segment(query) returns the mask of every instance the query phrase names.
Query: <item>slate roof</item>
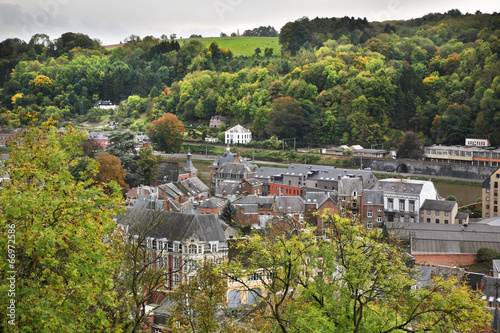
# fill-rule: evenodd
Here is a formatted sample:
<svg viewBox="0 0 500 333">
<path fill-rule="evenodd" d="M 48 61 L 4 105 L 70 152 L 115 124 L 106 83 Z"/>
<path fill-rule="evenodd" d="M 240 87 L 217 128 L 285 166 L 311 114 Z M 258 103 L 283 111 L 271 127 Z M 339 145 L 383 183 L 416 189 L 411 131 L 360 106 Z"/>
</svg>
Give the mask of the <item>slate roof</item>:
<svg viewBox="0 0 500 333">
<path fill-rule="evenodd" d="M 344 177 L 339 180 L 338 181 L 338 194 L 341 196 L 350 196 L 355 192 L 356 192 L 361 195 L 363 188 L 362 183 L 360 178 L 354 177 L 356 178 L 350 178 Z"/>
<path fill-rule="evenodd" d="M 231 162 L 231 163 L 239 156 L 235 153 L 231 153 L 230 150 L 229 145 L 223 155 L 218 158 L 212 163 L 211 167 L 218 167 L 224 164 L 224 163 Z"/>
<path fill-rule="evenodd" d="M 295 196 L 283 196 L 281 197 L 276 197 L 274 205 L 274 211 L 277 212 L 304 212 L 305 210 L 305 205 L 304 201 L 301 197 Z"/>
<path fill-rule="evenodd" d="M 426 266 L 415 266 L 415 275 L 416 273 L 415 280 L 415 285 L 421 287 L 425 287 L 429 285 L 432 279 L 432 267 Z"/>
<path fill-rule="evenodd" d="M 220 196 L 221 195 L 225 196 L 227 195 L 236 194 L 239 192 L 241 183 L 238 181 L 224 180 L 217 188 L 215 194 Z"/>
<path fill-rule="evenodd" d="M 237 175 L 240 177 L 234 177 L 243 179 L 243 175 L 255 172 L 258 168 L 254 165 L 243 163 L 236 163 L 226 162 L 217 169 L 216 176 L 222 175 L 221 176 L 225 178 L 227 174 L 232 175 Z"/>
<path fill-rule="evenodd" d="M 499 234 L 473 232 L 465 231 L 455 232 L 443 231 L 428 230 L 424 231 L 416 231 L 412 232 L 411 243 L 411 254 L 476 254 L 479 249 L 483 247 L 491 248 L 500 251 L 500 239 Z"/>
<path fill-rule="evenodd" d="M 256 204 L 245 204 L 241 205 L 237 205 L 242 208 L 242 212 L 245 214 L 258 214 L 258 205 Z"/>
<path fill-rule="evenodd" d="M 364 205 L 378 205 L 383 206 L 384 204 L 383 191 L 377 190 L 364 190 L 363 193 L 363 201 Z"/>
<path fill-rule="evenodd" d="M 496 272 L 500 272 L 500 260 L 493 260 L 492 263 L 493 268 Z"/>
<path fill-rule="evenodd" d="M 178 188 L 172 183 L 169 183 L 165 184 L 158 186 L 159 189 L 172 198 L 177 198 L 182 196 L 185 194 Z"/>
<path fill-rule="evenodd" d="M 485 276 L 483 279 L 483 289 L 482 287 L 483 299 L 484 299 L 491 303 L 491 307 L 495 308 L 498 302 L 499 307 L 500 305 L 500 278 Z"/>
<path fill-rule="evenodd" d="M 321 192 L 306 192 L 306 194 L 304 196 L 304 200 L 305 204 L 315 204 L 317 208 L 318 207 L 318 203 L 323 200 L 324 196 L 325 198 L 325 194 L 322 190 Z"/>
<path fill-rule="evenodd" d="M 200 179 L 196 177 L 192 177 L 181 181 L 180 184 L 187 191 L 187 195 L 188 194 L 192 196 L 195 196 L 201 193 L 209 191 L 209 189 Z"/>
<path fill-rule="evenodd" d="M 254 186 L 259 186 L 264 184 L 258 180 L 254 178 L 249 178 L 251 179 L 245 179 L 245 180 L 249 185 L 253 187 Z"/>
<path fill-rule="evenodd" d="M 409 238 L 409 234 L 418 231 L 426 231 L 440 233 L 451 233 L 458 234 L 462 232 L 462 228 L 464 229 L 463 233 L 484 234 L 495 234 L 500 240 L 500 227 L 481 223 L 482 222 L 475 223 L 471 223 L 467 226 L 463 226 L 458 224 L 445 224 L 425 223 L 395 222 L 391 223 L 389 222 L 385 224 L 398 237 L 407 239 Z"/>
<path fill-rule="evenodd" d="M 275 197 L 273 196 L 265 196 L 250 195 L 242 197 L 241 197 L 237 199 L 232 203 L 236 205 L 251 204 L 256 204 L 261 209 L 265 209 L 269 210 L 273 207 Z"/>
<path fill-rule="evenodd" d="M 477 224 L 493 226 L 500 226 L 500 217 L 492 217 L 490 218 L 484 219 L 478 222 Z"/>
<path fill-rule="evenodd" d="M 275 177 L 275 181 L 279 181 L 284 175 L 289 176 L 295 176 L 299 177 L 306 173 L 308 180 L 327 181 L 338 181 L 338 179 L 346 176 L 353 177 L 363 177 L 363 184 L 364 186 L 373 181 L 377 180 L 371 171 L 363 170 L 339 169 L 332 166 L 312 165 L 296 164 L 292 164 L 287 168 L 265 167 L 259 167 L 254 178 L 265 181 L 269 181 L 271 177 Z"/>
<path fill-rule="evenodd" d="M 379 190 L 388 193 L 400 193 L 413 194 L 418 195 L 422 190 L 425 183 L 430 181 L 408 180 L 389 178 L 391 179 L 387 179 L 379 180 L 368 189 L 375 190 Z"/>
<path fill-rule="evenodd" d="M 338 205 L 338 193 L 336 192 L 327 192 L 323 197 L 318 203 L 318 207 L 322 206 L 325 202 L 329 200 L 333 200 L 334 203 Z"/>
<path fill-rule="evenodd" d="M 194 172 L 198 170 L 194 167 L 194 166 L 192 162 L 192 156 L 190 152 L 188 150 L 187 156 L 186 165 L 184 169 L 185 171 L 190 172 Z"/>
<path fill-rule="evenodd" d="M 146 224 L 150 221 L 158 221 L 158 227 L 149 234 L 149 237 L 160 239 L 165 238 L 169 241 L 174 241 L 185 242 L 194 235 L 200 242 L 216 241 L 225 242 L 225 235 L 217 216 L 212 214 L 188 214 L 169 212 L 162 212 L 151 210 L 144 210 L 128 209 L 125 215 L 121 215 L 117 217 L 118 222 L 125 225 L 130 224 Z"/>
<path fill-rule="evenodd" d="M 451 212 L 456 205 L 457 205 L 456 201 L 442 200 L 432 200 L 426 199 L 422 205 L 420 209 L 423 210 L 447 211 Z"/>
<path fill-rule="evenodd" d="M 465 212 L 458 212 L 456 215 L 455 219 L 457 219 L 466 220 L 469 216 L 469 214 Z"/>
<path fill-rule="evenodd" d="M 211 197 L 211 198 L 207 200 L 198 206 L 200 208 L 218 208 L 225 205 L 226 201 L 216 197 Z"/>
<path fill-rule="evenodd" d="M 182 204 L 170 198 L 167 199 L 170 204 L 171 207 L 170 210 L 179 212 L 181 211 L 183 207 Z"/>
</svg>

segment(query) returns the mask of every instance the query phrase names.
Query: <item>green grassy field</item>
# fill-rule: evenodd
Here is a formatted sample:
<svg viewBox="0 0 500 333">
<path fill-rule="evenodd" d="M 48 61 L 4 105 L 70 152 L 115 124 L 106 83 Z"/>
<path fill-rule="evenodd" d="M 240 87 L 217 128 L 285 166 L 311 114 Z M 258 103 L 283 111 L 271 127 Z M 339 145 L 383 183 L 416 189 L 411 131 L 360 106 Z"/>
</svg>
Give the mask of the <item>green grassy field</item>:
<svg viewBox="0 0 500 333">
<path fill-rule="evenodd" d="M 197 40 L 201 42 L 207 47 L 214 41 L 218 44 L 219 48 L 230 48 L 235 56 L 250 56 L 254 54 L 256 48 L 261 48 L 261 55 L 264 55 L 264 48 L 274 48 L 273 54 L 275 55 L 279 54 L 281 46 L 278 37 L 208 37 L 204 38 L 196 38 L 193 40 Z M 193 39 L 177 39 L 181 46 L 186 42 Z"/>
</svg>

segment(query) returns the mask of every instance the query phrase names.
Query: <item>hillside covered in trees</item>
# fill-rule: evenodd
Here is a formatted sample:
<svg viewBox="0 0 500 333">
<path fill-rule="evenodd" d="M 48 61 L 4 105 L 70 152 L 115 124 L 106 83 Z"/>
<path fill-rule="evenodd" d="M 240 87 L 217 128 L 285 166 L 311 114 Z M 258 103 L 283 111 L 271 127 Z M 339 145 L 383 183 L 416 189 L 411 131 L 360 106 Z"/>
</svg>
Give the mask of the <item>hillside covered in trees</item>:
<svg viewBox="0 0 500 333">
<path fill-rule="evenodd" d="M 46 35 L 36 35 L 28 42 L 16 39 L 5 40 L 0 45 L 0 128 L 17 127 L 23 124 L 23 114 L 36 110 L 41 121 L 52 117 L 61 124 L 108 119 L 134 130 L 146 131 L 153 120 L 159 119 L 165 112 L 176 114 L 183 121 L 205 123 L 215 114 L 226 116 L 232 124 L 239 123 L 250 128 L 255 138 L 296 137 L 300 145 L 383 144 L 389 146 L 407 131 L 419 132 L 425 143 L 463 144 L 466 134 L 489 135 L 493 145 L 500 145 L 500 14 L 462 14 L 456 9 L 443 14 L 432 14 L 408 21 L 370 22 L 365 19 L 345 18 L 303 18 L 286 24 L 280 32 L 281 55 L 274 48 L 256 49 L 253 57 L 235 57 L 231 50 L 218 47 L 215 41 L 207 49 L 198 41 L 163 41 L 150 36 L 143 38 L 130 38 L 125 46 L 108 50 L 85 34 L 67 33 L 52 42 Z M 93 108 L 94 103 L 101 99 L 121 103 L 115 111 L 109 111 Z"/>
</svg>

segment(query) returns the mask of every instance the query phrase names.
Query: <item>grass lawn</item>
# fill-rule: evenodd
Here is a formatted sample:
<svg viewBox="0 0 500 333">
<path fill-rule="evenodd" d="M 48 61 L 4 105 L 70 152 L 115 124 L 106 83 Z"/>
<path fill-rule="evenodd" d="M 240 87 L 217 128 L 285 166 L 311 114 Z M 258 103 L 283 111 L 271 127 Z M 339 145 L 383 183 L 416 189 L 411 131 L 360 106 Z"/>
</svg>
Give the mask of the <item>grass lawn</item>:
<svg viewBox="0 0 500 333">
<path fill-rule="evenodd" d="M 264 56 L 264 48 L 274 48 L 273 55 L 279 55 L 281 46 L 278 37 L 208 37 L 204 38 L 184 39 L 178 41 L 182 47 L 184 42 L 192 40 L 197 40 L 203 43 L 207 48 L 214 41 L 218 44 L 219 48 L 230 48 L 235 56 L 250 56 L 254 54 L 256 48 L 261 48 L 261 56 Z"/>
</svg>

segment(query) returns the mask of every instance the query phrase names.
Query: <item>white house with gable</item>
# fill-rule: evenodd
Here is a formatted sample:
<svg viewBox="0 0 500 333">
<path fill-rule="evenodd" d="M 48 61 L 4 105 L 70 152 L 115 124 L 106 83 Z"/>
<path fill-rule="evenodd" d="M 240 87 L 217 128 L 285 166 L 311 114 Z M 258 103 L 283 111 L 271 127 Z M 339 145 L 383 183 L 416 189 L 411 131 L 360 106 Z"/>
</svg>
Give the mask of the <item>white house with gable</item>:
<svg viewBox="0 0 500 333">
<path fill-rule="evenodd" d="M 245 144 L 249 143 L 252 139 L 252 135 L 250 131 L 250 130 L 247 129 L 238 124 L 225 132 L 225 143 L 228 144 Z"/>
<path fill-rule="evenodd" d="M 420 209 L 426 199 L 431 200 L 435 200 L 439 198 L 438 192 L 431 181 L 427 181 L 404 179 L 391 179 L 387 179 L 379 180 L 369 188 L 375 190 L 383 191 L 384 203 L 385 222 L 406 222 L 419 223 Z"/>
</svg>

